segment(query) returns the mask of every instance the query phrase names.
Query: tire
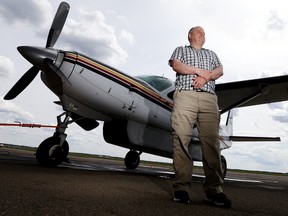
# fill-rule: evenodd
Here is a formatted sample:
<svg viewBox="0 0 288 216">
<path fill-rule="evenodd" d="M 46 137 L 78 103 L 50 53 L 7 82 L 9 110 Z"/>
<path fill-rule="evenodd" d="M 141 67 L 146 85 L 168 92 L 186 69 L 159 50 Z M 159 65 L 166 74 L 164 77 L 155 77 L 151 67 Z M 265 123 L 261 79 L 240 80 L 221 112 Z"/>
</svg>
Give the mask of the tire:
<svg viewBox="0 0 288 216">
<path fill-rule="evenodd" d="M 140 162 L 140 157 L 138 152 L 133 150 L 130 151 L 126 154 L 124 162 L 125 162 L 125 165 L 127 169 L 136 169 L 138 166 Z"/>
<path fill-rule="evenodd" d="M 36 154 L 36 158 L 39 164 L 45 166 L 56 166 L 60 164 L 67 158 L 69 151 L 69 146 L 67 141 L 65 140 L 62 146 L 59 145 L 59 137 L 54 137 L 54 136 L 46 139 L 41 143 L 37 149 Z"/>
<path fill-rule="evenodd" d="M 226 176 L 227 170 L 227 163 L 225 158 L 222 154 L 221 157 L 221 162 L 222 176 L 223 180 Z"/>
</svg>

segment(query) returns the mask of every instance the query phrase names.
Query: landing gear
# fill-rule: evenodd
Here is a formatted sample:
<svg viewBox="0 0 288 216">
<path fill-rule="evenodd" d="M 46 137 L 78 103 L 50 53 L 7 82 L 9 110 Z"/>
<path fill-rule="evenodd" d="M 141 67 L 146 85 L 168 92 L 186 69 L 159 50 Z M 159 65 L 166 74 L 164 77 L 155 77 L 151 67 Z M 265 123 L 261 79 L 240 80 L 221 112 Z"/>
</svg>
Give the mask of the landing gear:
<svg viewBox="0 0 288 216">
<path fill-rule="evenodd" d="M 64 112 L 64 113 L 57 117 L 58 125 L 55 132 L 53 136 L 48 138 L 41 143 L 37 149 L 36 154 L 36 158 L 39 164 L 45 166 L 56 166 L 60 164 L 64 161 L 67 161 L 67 157 L 69 152 L 69 146 L 67 141 L 66 140 L 67 135 L 64 133 L 66 129 L 68 124 L 73 123 L 69 121 L 70 116 L 70 112 Z M 60 118 L 65 115 L 63 122 Z"/>
<path fill-rule="evenodd" d="M 125 158 L 124 163 L 125 161 L 125 165 L 127 169 L 136 169 L 138 166 L 140 162 L 140 154 L 143 152 L 138 153 L 138 152 L 134 150 L 130 150 L 126 155 Z"/>
<path fill-rule="evenodd" d="M 64 142 L 61 146 L 59 137 L 55 136 L 46 139 L 41 143 L 37 149 L 36 154 L 36 158 L 39 164 L 45 166 L 56 166 L 60 164 L 64 161 L 65 161 L 69 152 L 69 146 L 66 140 Z"/>
<path fill-rule="evenodd" d="M 225 158 L 222 154 L 221 156 L 221 161 L 222 175 L 223 180 L 226 176 L 227 170 L 227 163 Z"/>
</svg>

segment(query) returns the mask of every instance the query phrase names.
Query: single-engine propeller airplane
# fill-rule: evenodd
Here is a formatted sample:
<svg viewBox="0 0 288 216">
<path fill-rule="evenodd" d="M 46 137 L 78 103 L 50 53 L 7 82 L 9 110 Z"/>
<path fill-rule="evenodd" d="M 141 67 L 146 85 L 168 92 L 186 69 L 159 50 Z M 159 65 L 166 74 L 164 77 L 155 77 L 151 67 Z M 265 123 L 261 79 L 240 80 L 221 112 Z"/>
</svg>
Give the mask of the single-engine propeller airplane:
<svg viewBox="0 0 288 216">
<path fill-rule="evenodd" d="M 13 99 L 21 93 L 32 81 L 41 70 L 41 78 L 44 83 L 52 92 L 58 96 L 59 100 L 55 103 L 62 106 L 64 112 L 57 117 L 57 126 L 53 135 L 42 142 L 37 149 L 36 154 L 37 161 L 42 165 L 51 166 L 56 166 L 67 159 L 69 148 L 65 133 L 68 124 L 75 122 L 86 131 L 93 130 L 99 125 L 98 121 L 103 121 L 103 135 L 106 142 L 130 149 L 125 158 L 125 164 L 128 169 L 136 169 L 140 160 L 140 153 L 145 152 L 166 157 L 172 157 L 172 141 L 170 116 L 173 105 L 174 82 L 164 77 L 147 75 L 133 77 L 107 65 L 75 51 L 66 51 L 53 48 L 61 32 L 66 20 L 70 7 L 68 3 L 62 2 L 57 11 L 50 29 L 45 47 L 20 46 L 16 49 L 33 65 L 17 82 L 4 97 L 5 101 Z M 234 108 L 288 100 L 288 75 L 275 77 L 218 84 L 216 90 L 219 102 L 220 114 L 228 112 L 227 123 L 219 128 L 221 150 L 231 147 L 233 141 L 280 141 L 278 137 L 238 137 L 232 135 L 232 122 L 233 112 L 229 112 Z M 194 128 L 191 144 L 190 153 L 194 161 L 201 161 L 201 148 L 198 137 L 197 128 Z M 225 158 L 222 156 L 223 177 L 225 175 L 227 166 Z"/>
</svg>

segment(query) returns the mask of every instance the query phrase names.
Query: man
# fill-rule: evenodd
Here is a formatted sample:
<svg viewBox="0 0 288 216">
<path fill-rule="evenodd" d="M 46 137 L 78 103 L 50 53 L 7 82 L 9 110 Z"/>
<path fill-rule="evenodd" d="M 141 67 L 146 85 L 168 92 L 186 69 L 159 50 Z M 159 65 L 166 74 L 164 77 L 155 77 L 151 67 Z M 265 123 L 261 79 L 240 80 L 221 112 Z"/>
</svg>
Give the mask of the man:
<svg viewBox="0 0 288 216">
<path fill-rule="evenodd" d="M 205 41 L 205 33 L 202 27 L 198 26 L 190 29 L 188 36 L 189 46 L 180 46 L 175 49 L 169 61 L 170 65 L 176 73 L 176 78 L 175 85 L 176 89 L 173 97 L 174 101 L 174 106 L 171 117 L 173 136 L 173 162 L 175 173 L 175 180 L 173 184 L 174 190 L 174 202 L 190 203 L 189 194 L 192 179 L 193 161 L 188 150 L 191 140 L 193 127 L 196 125 L 199 132 L 199 136 L 201 144 L 203 166 L 206 178 L 203 189 L 206 194 L 205 200 L 210 202 L 217 206 L 226 207 L 231 207 L 231 202 L 222 191 L 221 185 L 223 184 L 221 168 L 221 162 L 219 138 L 219 129 L 220 117 L 217 98 L 215 91 L 215 80 L 223 75 L 223 67 L 218 57 L 213 51 L 203 48 Z"/>
</svg>

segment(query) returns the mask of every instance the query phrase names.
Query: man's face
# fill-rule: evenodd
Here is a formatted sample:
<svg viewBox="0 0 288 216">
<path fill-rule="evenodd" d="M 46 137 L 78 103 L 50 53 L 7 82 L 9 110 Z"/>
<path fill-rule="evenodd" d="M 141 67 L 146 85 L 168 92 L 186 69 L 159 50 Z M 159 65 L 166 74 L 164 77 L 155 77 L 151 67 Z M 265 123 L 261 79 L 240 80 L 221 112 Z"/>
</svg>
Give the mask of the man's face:
<svg viewBox="0 0 288 216">
<path fill-rule="evenodd" d="M 192 32 L 192 37 L 195 42 L 199 44 L 202 44 L 202 46 L 205 42 L 205 33 L 203 28 L 202 27 L 199 27 L 195 28 Z"/>
</svg>

